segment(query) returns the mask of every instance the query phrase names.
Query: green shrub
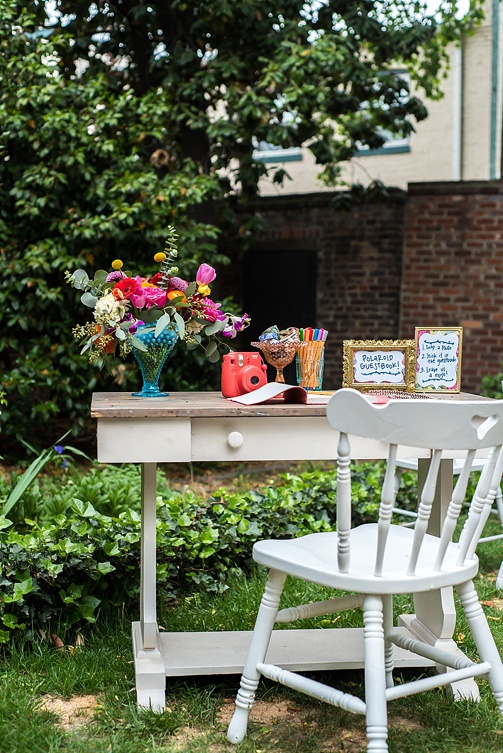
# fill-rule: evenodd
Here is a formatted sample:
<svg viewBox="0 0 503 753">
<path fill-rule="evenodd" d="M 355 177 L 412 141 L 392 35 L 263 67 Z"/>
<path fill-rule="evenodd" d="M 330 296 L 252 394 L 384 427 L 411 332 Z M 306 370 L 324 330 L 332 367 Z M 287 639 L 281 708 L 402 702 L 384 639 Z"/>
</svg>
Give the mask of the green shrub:
<svg viewBox="0 0 503 753">
<path fill-rule="evenodd" d="M 503 387 L 502 389 L 503 372 L 497 372 L 499 373 L 486 375 L 482 381 L 481 385 L 478 390 L 481 395 L 497 399 L 503 399 Z"/>
<path fill-rule="evenodd" d="M 39 520 L 28 519 L 14 527 L 6 518 L 0 518 L 0 561 L 2 569 L 0 584 L 0 641 L 7 641 L 14 630 L 25 630 L 31 636 L 38 627 L 46 627 L 49 618 L 65 626 L 96 619 L 101 604 L 115 605 L 130 604 L 139 587 L 140 545 L 140 477 L 137 467 L 127 466 L 121 468 L 94 468 L 80 479 L 76 474 L 56 479 L 43 476 L 28 491 Z M 312 532 L 332 530 L 335 524 L 335 473 L 315 470 L 296 475 L 284 474 L 262 490 L 240 493 L 221 488 L 205 501 L 190 490 L 182 493 L 172 490 L 162 472 L 158 473 L 157 532 L 158 558 L 157 576 L 160 588 L 171 597 L 181 590 L 223 591 L 229 573 L 250 569 L 252 544 L 260 538 L 297 536 Z M 362 521 L 375 516 L 376 504 L 374 486 L 382 471 L 382 464 L 360 464 L 353 488 L 356 515 Z M 45 512 L 39 505 L 47 498 Z M 96 510 L 98 506 L 111 514 Z"/>
<path fill-rule="evenodd" d="M 39 630 L 57 624 L 58 630 L 95 621 L 103 607 L 136 609 L 139 587 L 140 549 L 140 507 L 141 481 L 138 466 L 102 467 L 96 465 L 81 475 L 70 464 L 67 473 L 59 469 L 54 476 L 45 472 L 36 479 L 11 511 L 16 524 L 0 516 L 0 642 L 7 642 L 12 635 L 22 631 L 29 639 Z M 157 578 L 160 592 L 171 599 L 184 592 L 224 592 L 230 575 L 250 571 L 252 546 L 260 538 L 298 536 L 313 532 L 334 530 L 336 479 L 334 472 L 316 469 L 300 473 L 281 474 L 263 488 L 243 493 L 220 488 L 206 500 L 189 489 L 182 492 L 172 489 L 165 474 L 157 470 Z M 353 464 L 353 525 L 375 520 L 378 508 L 377 489 L 381 486 L 384 463 L 377 462 Z M 397 499 L 398 506 L 411 509 L 415 506 L 416 474 L 405 472 Z M 10 488 L 8 480 L 0 478 L 0 510 Z M 478 477 L 474 472 L 468 492 L 472 494 Z"/>
<path fill-rule="evenodd" d="M 0 141 L 0 227 L 2 263 L 5 273 L 0 293 L 3 326 L 0 336 L 0 370 L 7 403 L 0 416 L 0 454 L 13 457 L 19 452 L 18 437 L 46 443 L 49 431 L 54 441 L 70 426 L 74 434 L 88 430 L 89 405 L 92 391 L 130 390 L 140 382 L 135 363 L 115 363 L 112 377 L 88 365 L 72 337 L 72 328 L 86 318 L 77 293 L 69 289 L 64 280 L 65 271 L 82 266 L 91 272 L 108 266 L 116 257 L 135 262 L 141 274 L 151 270 L 152 255 L 164 248 L 167 226 L 175 224 L 180 232 L 180 250 L 185 270 L 195 272 L 201 260 L 219 267 L 226 261 L 216 250 L 217 227 L 194 219 L 196 209 L 221 194 L 217 176 L 205 175 L 191 159 L 178 159 L 169 171 L 157 169 L 150 158 L 163 144 L 171 144 L 177 124 L 173 122 L 171 93 L 157 88 L 140 96 L 129 89 L 119 92 L 104 75 L 84 71 L 77 77 L 58 64 L 58 58 L 67 59 L 75 40 L 55 32 L 49 36 L 34 33 L 37 25 L 27 10 L 3 2 L 0 17 L 0 80 L 0 117 L 3 123 Z M 177 353 L 177 376 L 172 374 L 170 388 L 184 389 L 176 380 L 184 364 L 193 389 L 208 389 L 216 372 L 189 354 Z M 170 160 L 178 153 L 170 149 Z"/>
</svg>

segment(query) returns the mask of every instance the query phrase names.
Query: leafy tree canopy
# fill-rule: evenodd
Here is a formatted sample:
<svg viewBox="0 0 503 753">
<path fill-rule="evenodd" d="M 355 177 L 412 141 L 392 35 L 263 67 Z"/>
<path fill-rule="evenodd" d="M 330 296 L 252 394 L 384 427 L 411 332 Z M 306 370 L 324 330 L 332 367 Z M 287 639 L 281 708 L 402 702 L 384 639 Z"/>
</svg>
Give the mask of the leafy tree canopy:
<svg viewBox="0 0 503 753">
<path fill-rule="evenodd" d="M 253 159 L 253 139 L 283 146 L 309 145 L 330 183 L 336 181 L 341 162 L 349 158 L 358 143 L 380 146 L 382 129 L 405 135 L 427 112 L 417 97 L 406 97 L 407 84 L 392 72 L 405 65 L 428 97 L 438 96 L 446 46 L 480 19 L 482 0 L 473 0 L 471 13 L 461 21 L 456 18 L 457 2 L 442 1 L 437 15 L 429 13 L 423 0 L 372 1 L 228 0 L 95 0 L 1 0 L 0 27 L 0 256 L 4 272 L 0 296 L 0 372 L 8 403 L 1 415 L 0 446 L 17 434 L 47 443 L 47 426 L 60 418 L 64 425 L 53 428 L 56 438 L 70 425 L 83 428 L 92 390 L 109 388 L 111 380 L 87 368 L 70 338 L 71 328 L 86 315 L 73 292 L 64 285 L 65 269 L 108 269 L 113 258 L 122 258 L 152 273 L 152 255 L 163 248 L 168 225 L 178 228 L 184 269 L 190 274 L 201 261 L 221 265 L 215 240 L 223 220 L 212 212 L 217 198 L 226 209 L 238 198 L 251 198 L 266 167 Z M 215 386 L 215 374 L 209 375 L 205 362 L 191 355 L 189 365 L 179 355 L 171 388 Z M 115 386 L 131 389 L 132 366 L 117 365 Z M 274 176 L 279 182 L 285 174 L 278 170 Z"/>
<path fill-rule="evenodd" d="M 175 164 L 189 155 L 207 171 L 226 170 L 236 163 L 233 185 L 237 185 L 245 198 L 256 194 L 258 179 L 268 167 L 253 160 L 253 139 L 284 147 L 308 144 L 329 183 L 336 181 L 341 163 L 351 157 L 359 143 L 374 148 L 383 145 L 383 130 L 404 136 L 411 131 L 414 122 L 425 118 L 428 111 L 417 96 L 408 96 L 408 84 L 392 71 L 406 67 L 419 87 L 429 99 L 440 96 L 441 73 L 446 61 L 446 46 L 480 21 L 482 0 L 473 1 L 469 14 L 458 20 L 459 1 L 441 0 L 434 12 L 427 0 L 281 0 L 151 0 L 97 0 L 55 0 L 60 15 L 53 22 L 70 34 L 76 43 L 64 57 L 65 76 L 73 76 L 78 59 L 89 63 L 88 75 L 105 74 L 113 90 L 129 86 L 138 95 L 156 91 L 160 102 L 170 102 L 170 143 L 157 142 Z M 284 179 L 283 170 L 275 168 L 277 181 Z"/>
</svg>

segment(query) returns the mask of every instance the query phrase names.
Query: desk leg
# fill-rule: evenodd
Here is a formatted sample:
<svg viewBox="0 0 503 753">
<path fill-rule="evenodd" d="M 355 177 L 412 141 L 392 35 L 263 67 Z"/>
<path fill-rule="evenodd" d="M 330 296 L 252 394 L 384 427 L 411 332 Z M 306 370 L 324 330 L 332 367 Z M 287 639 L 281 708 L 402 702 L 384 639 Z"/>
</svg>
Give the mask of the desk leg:
<svg viewBox="0 0 503 753">
<path fill-rule="evenodd" d="M 415 615 L 403 615 L 400 619 L 400 623 L 407 626 L 410 631 L 418 638 L 436 647 L 453 653 L 459 651 L 453 638 L 456 622 L 456 613 L 452 587 L 414 595 Z M 443 460 L 436 492 L 429 529 L 431 533 L 438 534 L 451 497 L 453 485 L 452 460 Z M 470 678 L 464 681 L 450 685 L 455 697 L 459 698 L 463 697 L 477 700 L 479 696 L 478 685 Z M 427 474 L 429 459 L 420 459 L 418 470 L 418 490 L 422 489 Z"/>
<path fill-rule="evenodd" d="M 152 649 L 156 647 L 158 630 L 157 626 L 156 603 L 156 463 L 147 463 L 142 465 L 142 506 L 141 515 L 142 519 L 141 542 L 140 618 L 142 639 L 142 649 Z"/>
<path fill-rule="evenodd" d="M 156 610 L 156 463 L 144 463 L 142 467 L 142 506 L 140 600 L 140 622 L 133 623 L 133 644 L 138 705 L 160 712 L 165 709 L 165 671 L 164 662 L 160 649 Z"/>
</svg>

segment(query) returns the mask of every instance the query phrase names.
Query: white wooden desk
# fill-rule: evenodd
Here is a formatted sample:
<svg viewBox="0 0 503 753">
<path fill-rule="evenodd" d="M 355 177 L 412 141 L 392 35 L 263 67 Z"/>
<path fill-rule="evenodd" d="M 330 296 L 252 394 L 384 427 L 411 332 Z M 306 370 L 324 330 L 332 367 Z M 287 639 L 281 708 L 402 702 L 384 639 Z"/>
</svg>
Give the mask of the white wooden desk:
<svg viewBox="0 0 503 753">
<path fill-rule="evenodd" d="M 307 460 L 335 460 L 338 435 L 328 426 L 323 405 L 271 404 L 246 407 L 224 399 L 220 393 L 173 393 L 167 398 L 135 398 L 126 393 L 95 393 L 90 414 L 97 419 L 98 461 L 105 463 L 140 463 L 142 467 L 142 516 L 140 621 L 133 623 L 133 643 L 138 704 L 159 711 L 164 710 L 166 676 L 184 676 L 241 673 L 251 632 L 159 633 L 156 612 L 156 463 L 161 462 Z M 321 669 L 349 669 L 362 667 L 363 637 L 360 629 L 331 630 L 279 630 L 274 633 L 269 652 L 270 661 L 292 670 Z M 447 650 L 459 651 L 452 639 L 455 623 L 455 609 L 451 588 L 414 598 L 416 615 L 404 616 L 400 623 L 403 629 Z M 352 453 L 356 460 L 384 458 L 384 449 L 380 442 L 352 439 Z M 442 500 L 452 491 L 452 462 L 444 461 L 437 516 L 438 523 L 442 515 Z M 432 662 L 397 648 L 395 666 L 431 666 Z M 399 457 L 425 458 L 424 453 L 414 448 L 399 448 Z M 458 692 L 473 696 L 478 693 L 472 680 Z"/>
</svg>

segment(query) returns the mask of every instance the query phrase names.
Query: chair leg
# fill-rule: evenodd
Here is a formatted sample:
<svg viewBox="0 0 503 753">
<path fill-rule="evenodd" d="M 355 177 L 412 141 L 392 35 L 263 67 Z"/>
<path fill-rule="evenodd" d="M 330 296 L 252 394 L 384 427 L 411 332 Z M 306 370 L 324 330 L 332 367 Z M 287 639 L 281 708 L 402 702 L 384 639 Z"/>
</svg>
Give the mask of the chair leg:
<svg viewBox="0 0 503 753">
<path fill-rule="evenodd" d="M 383 603 L 381 597 L 374 595 L 366 595 L 364 601 L 363 611 L 364 629 L 364 654 L 365 676 L 366 712 L 367 738 L 368 742 L 367 752 L 372 753 L 384 753 L 388 751 L 387 738 L 387 711 L 385 665 L 385 645 L 383 623 Z"/>
<path fill-rule="evenodd" d="M 501 714 L 503 715 L 503 665 L 496 645 L 488 623 L 471 580 L 456 587 L 463 609 L 478 650 L 481 661 L 490 663 L 489 681 Z"/>
<path fill-rule="evenodd" d="M 241 679 L 240 687 L 235 702 L 236 708 L 228 728 L 227 737 L 230 742 L 236 744 L 242 741 L 245 736 L 247 728 L 249 711 L 253 704 L 261 673 L 257 669 L 258 664 L 264 663 L 271 635 L 275 622 L 286 575 L 280 572 L 271 570 L 263 594 L 254 629 L 248 654 Z"/>
<path fill-rule="evenodd" d="M 383 615 L 384 619 L 383 623 L 385 639 L 385 660 L 386 688 L 393 687 L 394 683 L 393 677 L 394 661 L 394 646 L 386 637 L 393 629 L 393 598 L 391 594 L 386 594 L 381 597 L 383 602 Z"/>
</svg>

